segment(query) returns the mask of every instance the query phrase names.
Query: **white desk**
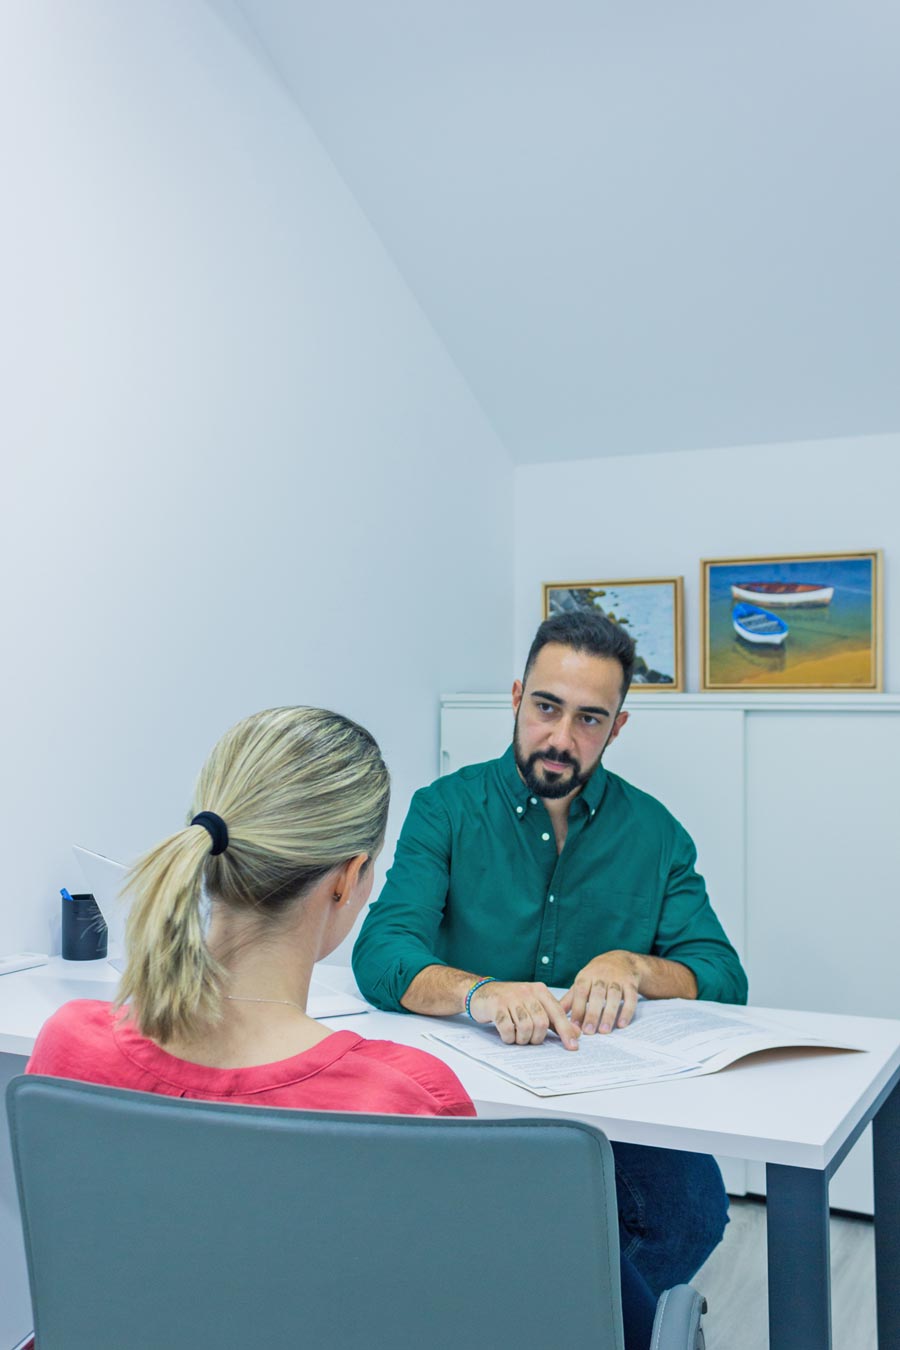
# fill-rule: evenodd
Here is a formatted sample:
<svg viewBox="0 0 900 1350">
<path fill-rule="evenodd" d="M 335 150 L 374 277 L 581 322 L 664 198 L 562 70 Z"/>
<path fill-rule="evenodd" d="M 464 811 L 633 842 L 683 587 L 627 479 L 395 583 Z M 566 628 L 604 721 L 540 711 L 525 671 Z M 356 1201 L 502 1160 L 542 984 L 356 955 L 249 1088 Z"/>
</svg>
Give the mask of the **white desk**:
<svg viewBox="0 0 900 1350">
<path fill-rule="evenodd" d="M 777 1050 L 707 1077 L 541 1100 L 451 1049 L 423 1039 L 423 1033 L 435 1025 L 431 1019 L 376 1012 L 332 1021 L 333 1026 L 429 1049 L 455 1069 L 483 1116 L 564 1115 L 598 1125 L 612 1140 L 706 1152 L 763 1162 L 767 1165 L 770 1328 L 771 1350 L 827 1350 L 831 1345 L 828 1180 L 867 1123 L 874 1119 L 875 1204 L 879 1344 L 883 1350 L 897 1350 L 900 1339 L 900 1021 L 789 1012 L 780 1015 L 821 1036 L 852 1041 L 866 1048 L 864 1054 Z M 77 967 L 57 961 L 46 967 L 0 978 L 0 1053 L 9 1057 L 5 1078 L 19 1072 L 43 1020 L 61 1003 L 73 997 L 110 997 L 117 974 L 103 962 Z M 7 1258 L 7 1246 L 18 1236 L 0 1232 L 3 1247 L 2 1278 L 18 1278 L 20 1289 L 0 1290 L 0 1309 L 17 1296 L 27 1315 L 27 1291 L 22 1305 L 24 1263 Z M 0 1159 L 0 1211 L 8 1209 L 11 1181 L 8 1158 Z M 321 975 L 333 986 L 354 989 L 349 971 L 323 966 Z M 0 1322 L 0 1350 L 16 1343 L 15 1326 Z"/>
</svg>

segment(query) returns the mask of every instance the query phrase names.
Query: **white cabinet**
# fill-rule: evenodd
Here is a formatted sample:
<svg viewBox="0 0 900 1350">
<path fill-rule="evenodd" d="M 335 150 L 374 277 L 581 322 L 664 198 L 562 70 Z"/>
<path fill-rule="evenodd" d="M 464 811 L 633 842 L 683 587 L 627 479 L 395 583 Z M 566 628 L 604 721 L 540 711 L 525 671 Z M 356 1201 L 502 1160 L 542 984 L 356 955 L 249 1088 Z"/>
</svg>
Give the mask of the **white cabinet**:
<svg viewBox="0 0 900 1350">
<path fill-rule="evenodd" d="M 897 878 L 900 873 L 900 804 L 894 784 L 896 763 L 900 763 L 900 698 L 890 695 L 686 695 L 637 693 L 629 699 L 630 720 L 606 755 L 607 767 L 660 799 L 686 827 L 698 847 L 698 861 L 714 906 L 748 970 L 751 1000 L 757 1005 L 900 1017 L 900 984 L 895 973 L 900 930 Z M 441 704 L 441 774 L 501 754 L 512 737 L 512 716 L 508 695 L 446 695 Z M 872 1213 L 868 1134 L 859 1143 L 830 1184 L 834 1207 Z M 763 1168 L 747 1168 L 746 1189 L 764 1192 Z M 728 1167 L 729 1190 L 742 1191 L 744 1170 Z"/>
</svg>

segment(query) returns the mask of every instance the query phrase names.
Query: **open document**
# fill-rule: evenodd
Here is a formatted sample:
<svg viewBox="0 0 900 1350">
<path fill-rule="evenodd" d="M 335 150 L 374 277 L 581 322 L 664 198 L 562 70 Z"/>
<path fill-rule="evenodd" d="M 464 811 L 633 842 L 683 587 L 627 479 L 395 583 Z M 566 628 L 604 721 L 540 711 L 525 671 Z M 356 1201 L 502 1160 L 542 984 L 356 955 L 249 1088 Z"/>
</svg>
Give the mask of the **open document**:
<svg viewBox="0 0 900 1350">
<path fill-rule="evenodd" d="M 821 1047 L 851 1051 L 859 1047 L 806 1034 L 774 1016 L 743 1007 L 690 1000 L 640 1001 L 631 1025 L 609 1034 L 581 1037 L 577 1053 L 565 1050 L 554 1034 L 538 1046 L 504 1045 L 494 1027 L 447 1025 L 428 1033 L 429 1037 L 463 1053 L 538 1096 L 552 1096 L 642 1084 L 715 1072 L 743 1057 L 764 1050 L 789 1047 Z"/>
</svg>

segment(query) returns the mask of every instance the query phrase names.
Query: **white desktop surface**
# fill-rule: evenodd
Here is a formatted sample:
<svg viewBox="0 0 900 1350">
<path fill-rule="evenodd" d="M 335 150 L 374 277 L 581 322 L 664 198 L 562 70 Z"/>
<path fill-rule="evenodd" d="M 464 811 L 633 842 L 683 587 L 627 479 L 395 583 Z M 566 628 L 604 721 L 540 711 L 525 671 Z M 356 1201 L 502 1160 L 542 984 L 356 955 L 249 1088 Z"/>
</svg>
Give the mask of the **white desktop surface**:
<svg viewBox="0 0 900 1350">
<path fill-rule="evenodd" d="M 389 1039 L 428 1050 L 452 1066 L 483 1115 L 572 1115 L 599 1126 L 614 1140 L 821 1169 L 826 1167 L 856 1124 L 900 1066 L 900 1021 L 776 1010 L 776 1015 L 809 1033 L 863 1046 L 863 1053 L 807 1049 L 768 1051 L 713 1074 L 684 1080 L 546 1098 L 537 1097 L 463 1055 L 426 1038 L 436 1019 L 374 1010 L 364 1015 L 330 1020 L 335 1030 L 353 1030 L 367 1038 Z M 107 962 L 66 962 L 54 957 L 48 965 L 0 977 L 0 1053 L 29 1055 L 41 1025 L 57 1007 L 75 997 L 111 999 L 119 975 Z M 322 979 L 337 990 L 357 992 L 349 967 L 321 966 Z"/>
<path fill-rule="evenodd" d="M 120 975 L 106 960 L 88 961 L 65 961 L 59 957 L 51 957 L 48 964 L 0 977 L 0 1053 L 30 1056 L 38 1032 L 44 1021 L 64 1003 L 77 998 L 112 1000 Z"/>
</svg>

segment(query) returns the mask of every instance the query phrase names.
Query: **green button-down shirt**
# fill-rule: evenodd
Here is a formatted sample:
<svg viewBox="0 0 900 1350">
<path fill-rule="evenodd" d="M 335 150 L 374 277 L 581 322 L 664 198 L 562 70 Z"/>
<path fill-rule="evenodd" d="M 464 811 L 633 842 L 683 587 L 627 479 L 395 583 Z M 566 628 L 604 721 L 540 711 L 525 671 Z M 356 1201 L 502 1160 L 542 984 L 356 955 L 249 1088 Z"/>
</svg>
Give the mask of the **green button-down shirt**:
<svg viewBox="0 0 900 1350">
<path fill-rule="evenodd" d="M 531 795 L 519 776 L 511 747 L 500 759 L 464 768 L 415 793 L 384 888 L 366 919 L 353 952 L 353 970 L 363 995 L 381 1009 L 401 1010 L 400 999 L 414 977 L 427 965 L 444 964 L 483 975 L 569 987 L 580 969 L 596 955 L 616 948 L 680 961 L 695 973 L 700 998 L 737 1003 L 747 1002 L 747 981 L 737 956 L 710 905 L 702 877 L 695 870 L 696 850 L 686 831 L 658 801 L 600 766 L 570 806 L 566 845 L 558 855 L 551 821 L 542 800 Z"/>
</svg>

